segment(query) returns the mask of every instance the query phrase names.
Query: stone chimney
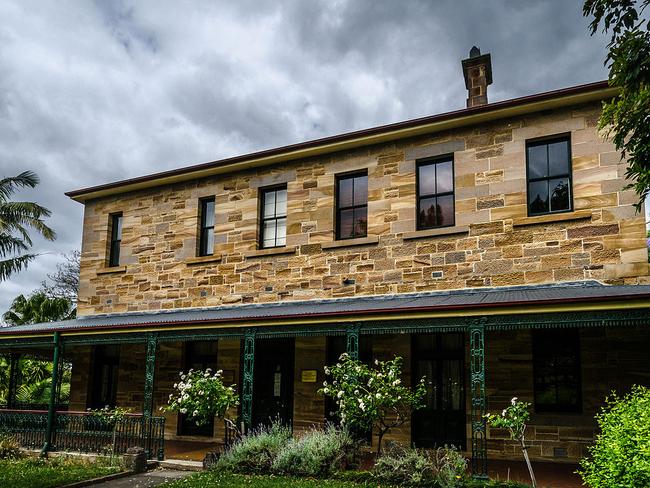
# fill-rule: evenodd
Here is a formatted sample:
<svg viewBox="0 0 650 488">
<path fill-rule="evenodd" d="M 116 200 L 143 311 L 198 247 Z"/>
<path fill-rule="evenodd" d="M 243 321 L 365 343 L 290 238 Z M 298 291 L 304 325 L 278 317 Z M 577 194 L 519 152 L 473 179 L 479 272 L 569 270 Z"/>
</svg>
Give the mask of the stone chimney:
<svg viewBox="0 0 650 488">
<path fill-rule="evenodd" d="M 492 74 L 491 57 L 489 53 L 482 55 L 478 47 L 473 46 L 469 54 L 469 58 L 462 60 L 462 65 L 466 88 L 468 89 L 467 108 L 488 104 L 487 89 L 488 85 L 492 84 Z"/>
</svg>

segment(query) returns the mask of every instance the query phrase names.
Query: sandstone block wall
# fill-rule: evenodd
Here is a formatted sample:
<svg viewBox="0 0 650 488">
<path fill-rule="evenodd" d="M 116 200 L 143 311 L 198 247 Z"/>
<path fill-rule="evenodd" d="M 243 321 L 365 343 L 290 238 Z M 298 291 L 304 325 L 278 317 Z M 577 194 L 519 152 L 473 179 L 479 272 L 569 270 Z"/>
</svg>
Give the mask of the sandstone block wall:
<svg viewBox="0 0 650 488">
<path fill-rule="evenodd" d="M 88 202 L 85 208 L 78 315 L 350 296 L 597 279 L 609 283 L 649 283 L 644 218 L 634 212 L 635 194 L 623 190 L 626 165 L 596 127 L 601 104 L 590 104 L 533 114 L 362 149 L 125 194 Z M 527 219 L 525 145 L 528 139 L 561 134 L 571 135 L 574 213 Z M 436 234 L 416 231 L 416 193 L 415 168 L 417 159 L 449 153 L 454 155 L 456 227 Z M 336 174 L 357 169 L 368 170 L 368 240 L 338 248 L 334 238 L 334 187 Z M 286 182 L 288 190 L 287 247 L 274 256 L 257 252 L 259 188 Z M 200 197 L 216 195 L 215 258 L 212 262 L 191 262 L 197 251 L 198 204 Z M 122 268 L 106 270 L 109 214 L 123 212 Z M 345 278 L 355 279 L 355 285 L 343 285 Z"/>
</svg>

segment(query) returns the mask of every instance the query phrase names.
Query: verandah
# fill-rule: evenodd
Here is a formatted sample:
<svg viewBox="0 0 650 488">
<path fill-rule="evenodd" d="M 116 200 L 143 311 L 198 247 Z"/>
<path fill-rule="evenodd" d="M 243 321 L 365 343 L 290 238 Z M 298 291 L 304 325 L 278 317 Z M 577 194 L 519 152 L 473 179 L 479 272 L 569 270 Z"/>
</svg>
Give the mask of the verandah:
<svg viewBox="0 0 650 488">
<path fill-rule="evenodd" d="M 255 348 L 257 339 L 285 337 L 320 336 L 346 336 L 346 350 L 355 357 L 359 354 L 359 337 L 366 334 L 404 334 L 442 332 L 464 332 L 469 341 L 469 391 L 470 401 L 472 470 L 477 477 L 487 474 L 487 443 L 484 416 L 486 407 L 485 388 L 485 334 L 492 330 L 532 328 L 634 326 L 647 325 L 647 316 L 643 310 L 608 310 L 603 311 L 527 314 L 491 315 L 464 317 L 458 315 L 440 318 L 369 321 L 351 321 L 344 324 L 321 324 L 307 325 L 298 323 L 279 326 L 236 328 L 216 328 L 205 326 L 192 329 L 165 324 L 153 330 L 142 330 L 117 334 L 115 330 L 103 330 L 101 334 L 82 333 L 71 330 L 44 336 L 1 339 L 0 347 L 8 351 L 29 347 L 51 351 L 54 364 L 59 366 L 64 348 L 82 345 L 113 344 L 145 344 L 146 357 L 142 413 L 136 416 L 142 427 L 131 437 L 132 441 L 146 447 L 150 456 L 163 457 L 164 418 L 155 416 L 153 399 L 158 345 L 165 342 L 206 341 L 227 338 L 243 340 L 241 398 L 242 404 L 241 419 L 246 429 L 253 425 L 252 413 L 254 394 Z M 0 414 L 0 424 L 11 424 L 11 415 L 27 416 L 33 419 L 40 418 L 38 428 L 43 432 L 43 449 L 75 449 L 74 443 L 53 443 L 53 439 L 75 438 L 69 432 L 76 429 L 81 432 L 91 430 L 88 423 L 69 421 L 73 414 L 56 412 L 56 395 L 52 396 L 47 414 L 30 412 Z M 52 382 L 57 385 L 60 367 L 54 367 Z"/>
</svg>

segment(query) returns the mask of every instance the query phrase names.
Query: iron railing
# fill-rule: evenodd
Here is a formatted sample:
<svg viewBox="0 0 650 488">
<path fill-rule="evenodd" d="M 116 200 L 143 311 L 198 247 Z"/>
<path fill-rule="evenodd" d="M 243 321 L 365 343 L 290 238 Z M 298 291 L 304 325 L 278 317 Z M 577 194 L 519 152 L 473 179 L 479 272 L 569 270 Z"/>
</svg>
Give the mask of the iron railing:
<svg viewBox="0 0 650 488">
<path fill-rule="evenodd" d="M 107 454 L 124 454 L 129 447 L 140 447 L 144 448 L 148 458 L 156 458 L 160 460 L 164 459 L 164 417 L 146 417 L 140 414 L 128 414 L 116 422 L 87 412 L 71 412 L 57 411 L 52 443 L 52 449 L 58 451 L 66 451 Z M 12 434 L 24 448 L 41 448 L 45 441 L 47 421 L 47 411 L 39 410 L 0 410 L 0 431 Z"/>
</svg>

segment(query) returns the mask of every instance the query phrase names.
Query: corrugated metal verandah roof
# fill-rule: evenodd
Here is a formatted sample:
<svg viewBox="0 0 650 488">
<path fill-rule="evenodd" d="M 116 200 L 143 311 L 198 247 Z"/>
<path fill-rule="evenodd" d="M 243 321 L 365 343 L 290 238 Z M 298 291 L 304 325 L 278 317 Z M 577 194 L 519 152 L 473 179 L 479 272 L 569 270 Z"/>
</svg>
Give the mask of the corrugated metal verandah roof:
<svg viewBox="0 0 650 488">
<path fill-rule="evenodd" d="M 608 286 L 591 280 L 573 283 L 430 292 L 407 294 L 282 302 L 276 303 L 250 304 L 149 312 L 138 312 L 118 314 L 95 315 L 64 321 L 0 328 L 0 338 L 4 335 L 47 333 L 57 331 L 66 332 L 119 329 L 157 326 L 227 322 L 232 323 L 255 320 L 292 319 L 328 317 L 347 316 L 375 314 L 401 314 L 413 312 L 464 310 L 495 307 L 619 300 L 647 300 L 650 308 L 650 285 L 626 285 Z"/>
</svg>

